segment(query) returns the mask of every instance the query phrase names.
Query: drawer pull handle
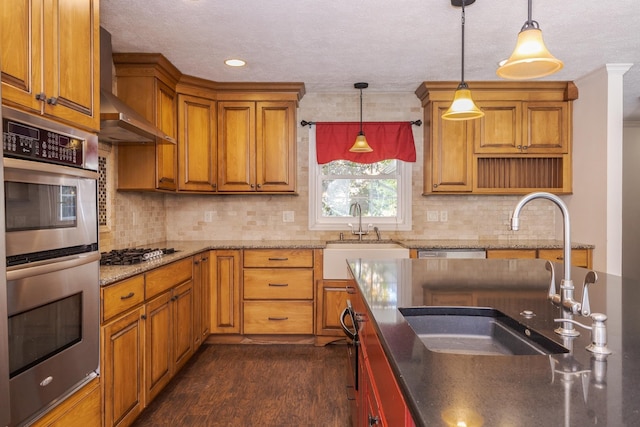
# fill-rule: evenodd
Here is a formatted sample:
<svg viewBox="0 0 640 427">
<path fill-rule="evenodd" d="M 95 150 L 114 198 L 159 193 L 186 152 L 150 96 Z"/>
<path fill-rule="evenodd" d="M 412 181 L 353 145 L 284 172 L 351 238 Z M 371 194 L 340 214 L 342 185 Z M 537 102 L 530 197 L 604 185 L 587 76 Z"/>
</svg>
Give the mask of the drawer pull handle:
<svg viewBox="0 0 640 427">
<path fill-rule="evenodd" d="M 120 299 L 123 300 L 131 298 L 136 294 L 134 292 L 130 292 L 129 294 L 121 296 Z"/>
<path fill-rule="evenodd" d="M 288 257 L 269 257 L 268 260 L 271 261 L 287 261 L 288 259 Z"/>
<path fill-rule="evenodd" d="M 268 317 L 268 320 L 273 321 L 283 321 L 288 320 L 288 317 Z"/>
<path fill-rule="evenodd" d="M 287 287 L 288 285 L 288 283 L 269 283 L 268 286 L 273 287 Z"/>
</svg>

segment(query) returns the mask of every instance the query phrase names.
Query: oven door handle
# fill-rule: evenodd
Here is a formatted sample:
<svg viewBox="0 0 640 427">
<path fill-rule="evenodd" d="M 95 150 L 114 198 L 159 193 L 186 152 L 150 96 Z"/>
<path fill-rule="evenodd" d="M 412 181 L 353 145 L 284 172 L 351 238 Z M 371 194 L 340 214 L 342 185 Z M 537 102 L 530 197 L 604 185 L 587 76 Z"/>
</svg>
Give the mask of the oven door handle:
<svg viewBox="0 0 640 427">
<path fill-rule="evenodd" d="M 37 275 L 46 274 L 71 268 L 95 262 L 100 260 L 100 252 L 93 252 L 91 253 L 77 255 L 58 261 L 48 263 L 25 267 L 13 270 L 7 271 L 7 281 L 11 281 L 23 279 Z"/>
<path fill-rule="evenodd" d="M 354 316 L 353 316 L 351 307 L 346 307 L 341 314 L 340 319 L 341 326 L 346 335 L 352 340 L 356 340 L 357 336 L 357 332 L 351 331 L 345 323 L 345 317 L 350 316 L 353 322 L 354 330 L 357 330 L 356 327 Z"/>
<path fill-rule="evenodd" d="M 3 157 L 3 164 L 5 169 L 11 169 L 24 170 L 30 172 L 42 172 L 57 175 L 64 175 L 82 178 L 98 179 L 99 173 L 95 171 L 84 169 L 74 168 L 67 166 L 41 162 Z"/>
</svg>

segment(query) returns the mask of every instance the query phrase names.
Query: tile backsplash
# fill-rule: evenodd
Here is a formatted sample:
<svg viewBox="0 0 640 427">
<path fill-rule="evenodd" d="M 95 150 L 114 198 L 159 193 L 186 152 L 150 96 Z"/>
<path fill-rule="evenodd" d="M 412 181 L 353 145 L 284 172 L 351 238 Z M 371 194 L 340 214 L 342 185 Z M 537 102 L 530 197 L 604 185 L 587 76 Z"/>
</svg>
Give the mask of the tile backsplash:
<svg viewBox="0 0 640 427">
<path fill-rule="evenodd" d="M 107 215 L 109 226 L 101 229 L 101 250 L 143 245 L 165 240 L 305 240 L 309 239 L 328 240 L 337 239 L 340 231 L 308 231 L 308 128 L 297 125 L 297 160 L 298 164 L 297 185 L 298 195 L 227 195 L 223 196 L 155 193 L 108 192 Z M 423 127 L 413 127 L 418 160 L 412 167 L 413 195 L 413 231 L 382 230 L 383 238 L 414 239 L 501 239 L 508 240 L 556 238 L 555 219 L 557 215 L 555 205 L 543 202 L 529 204 L 523 211 L 521 231 L 515 233 L 508 229 L 510 215 L 519 196 L 474 196 L 470 195 L 440 196 L 422 196 L 423 152 Z M 309 93 L 301 100 L 298 112 L 298 121 L 359 121 L 359 98 L 355 92 L 347 94 L 325 93 Z M 423 118 L 419 99 L 412 93 L 384 93 L 368 92 L 363 100 L 364 121 L 411 121 Z M 107 188 L 115 188 L 115 172 L 108 167 L 113 164 L 117 147 L 106 152 L 106 147 L 101 147 L 101 156 L 105 156 L 107 164 Z M 427 211 L 446 212 L 446 221 L 427 221 Z M 294 211 L 294 222 L 283 223 L 283 211 Z M 205 221 L 205 212 L 211 212 L 211 221 Z"/>
</svg>

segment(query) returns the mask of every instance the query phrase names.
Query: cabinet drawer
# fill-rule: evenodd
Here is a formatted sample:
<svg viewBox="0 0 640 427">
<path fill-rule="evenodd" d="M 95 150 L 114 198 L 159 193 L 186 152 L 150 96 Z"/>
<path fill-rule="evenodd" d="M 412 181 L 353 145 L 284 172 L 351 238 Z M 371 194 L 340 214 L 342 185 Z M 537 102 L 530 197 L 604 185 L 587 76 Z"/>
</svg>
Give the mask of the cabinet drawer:
<svg viewBox="0 0 640 427">
<path fill-rule="evenodd" d="M 244 267 L 268 267 L 272 268 L 285 267 L 313 267 L 313 250 L 309 249 L 250 249 L 244 251 Z"/>
<path fill-rule="evenodd" d="M 165 291 L 174 286 L 182 283 L 192 278 L 192 258 L 187 258 L 156 269 L 146 273 L 146 298 L 148 299 Z"/>
<path fill-rule="evenodd" d="M 486 251 L 486 257 L 489 259 L 536 259 L 536 249 L 492 249 Z"/>
<path fill-rule="evenodd" d="M 313 299 L 313 271 L 305 269 L 246 269 L 243 274 L 244 284 L 244 299 Z"/>
<path fill-rule="evenodd" d="M 590 268 L 589 257 L 589 250 L 585 249 L 572 249 L 571 254 L 571 261 L 572 265 L 586 268 Z M 562 262 L 564 258 L 564 251 L 561 249 L 538 249 L 538 258 L 549 260 L 555 262 Z"/>
<path fill-rule="evenodd" d="M 244 304 L 244 334 L 313 334 L 313 301 L 308 301 L 268 302 L 246 301 Z"/>
<path fill-rule="evenodd" d="M 144 294 L 144 275 L 139 275 L 134 277 L 106 287 L 102 288 L 102 306 L 103 310 L 102 317 L 103 322 L 143 302 L 145 297 Z"/>
</svg>

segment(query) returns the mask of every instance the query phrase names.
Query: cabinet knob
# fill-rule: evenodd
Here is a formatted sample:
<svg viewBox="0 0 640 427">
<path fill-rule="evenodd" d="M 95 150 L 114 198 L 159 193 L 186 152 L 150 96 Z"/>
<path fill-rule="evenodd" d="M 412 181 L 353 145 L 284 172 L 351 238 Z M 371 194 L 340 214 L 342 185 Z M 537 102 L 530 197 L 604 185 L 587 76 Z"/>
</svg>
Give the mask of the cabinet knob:
<svg viewBox="0 0 640 427">
<path fill-rule="evenodd" d="M 142 317 L 141 318 L 142 320 L 146 320 L 147 318 L 148 317 L 144 314 L 140 316 Z"/>
<path fill-rule="evenodd" d="M 261 184 L 257 184 L 257 188 L 260 189 L 261 188 Z"/>
<path fill-rule="evenodd" d="M 433 188 L 437 188 L 438 186 L 438 184 L 433 184 Z"/>
<path fill-rule="evenodd" d="M 46 94 L 43 92 L 35 94 L 35 97 L 37 100 L 42 101 L 44 102 L 46 99 Z"/>
<path fill-rule="evenodd" d="M 213 183 L 212 186 L 212 188 L 216 189 L 217 188 L 217 184 L 215 183 Z"/>
<path fill-rule="evenodd" d="M 370 413 L 368 416 L 368 424 L 369 426 L 373 426 L 379 424 L 379 417 L 375 416 L 372 416 Z"/>
<path fill-rule="evenodd" d="M 55 97 L 50 97 L 52 98 L 48 98 L 46 102 L 51 105 L 56 105 L 57 103 L 57 98 Z"/>
</svg>

